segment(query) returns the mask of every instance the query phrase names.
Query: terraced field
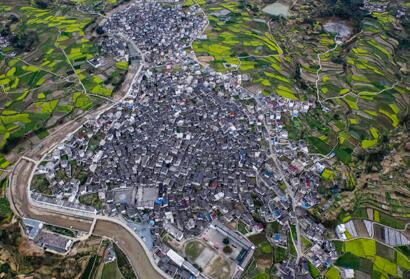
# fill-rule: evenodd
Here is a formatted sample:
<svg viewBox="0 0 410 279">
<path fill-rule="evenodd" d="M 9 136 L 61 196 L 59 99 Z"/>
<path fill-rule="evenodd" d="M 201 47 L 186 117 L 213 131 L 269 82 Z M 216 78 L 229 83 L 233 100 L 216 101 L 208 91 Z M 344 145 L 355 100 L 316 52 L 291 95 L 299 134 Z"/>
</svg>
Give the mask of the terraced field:
<svg viewBox="0 0 410 279">
<path fill-rule="evenodd" d="M 405 146 L 409 139 L 407 134 L 394 135 L 394 140 L 391 144 L 395 151 L 394 153 L 385 155 L 383 159 L 377 157 L 365 167 L 377 170 L 361 177 L 358 181 L 358 185 L 354 191 L 341 193 L 340 196 L 326 212 L 322 212 L 321 216 L 326 219 L 334 219 L 340 212 L 339 220 L 344 222 L 348 219 L 366 219 L 376 221 L 388 226 L 400 229 L 404 229 L 410 218 L 410 208 L 408 188 L 408 184 L 410 161 L 410 153 Z"/>
<path fill-rule="evenodd" d="M 389 276 L 394 276 L 399 278 L 403 278 L 403 272 L 410 270 L 410 260 L 401 252 L 383 245 L 373 240 L 365 239 L 358 239 L 336 244 L 340 253 L 344 254 L 336 261 L 336 265 L 346 268 L 350 268 L 356 270 L 356 272 L 361 272 L 372 276 L 372 278 L 389 278 Z"/>
<path fill-rule="evenodd" d="M 78 6 L 71 2 L 65 2 L 60 5 L 49 4 L 46 8 L 30 1 L 20 0 L 10 2 L 4 1 L 1 7 L 5 12 L 1 14 L 0 21 L 4 26 L 8 25 L 10 36 L 15 42 L 6 47 L 0 49 L 0 84 L 1 97 L 0 118 L 0 151 L 4 154 L 14 151 L 16 146 L 25 138 L 42 138 L 48 135 L 47 128 L 52 127 L 98 105 L 110 97 L 115 89 L 121 82 L 128 68 L 128 62 L 117 62 L 112 59 L 104 56 L 99 45 L 101 38 L 95 31 L 97 17 L 77 10 Z M 0 168 L 5 168 L 9 163 L 0 154 Z M 99 68 L 91 62 L 103 57 L 103 62 Z M 84 1 L 83 6 L 89 4 Z"/>
<path fill-rule="evenodd" d="M 337 106 L 346 112 L 344 122 L 335 123 L 335 129 L 330 130 L 326 135 L 328 139 L 325 144 L 335 144 L 337 140 L 342 147 L 352 149 L 357 146 L 367 149 L 375 146 L 381 142 L 381 136 L 399 125 L 401 119 L 407 115 L 409 102 L 408 94 L 409 90 L 409 84 L 401 74 L 400 57 L 395 56 L 399 43 L 395 38 L 389 36 L 384 29 L 394 28 L 388 24 L 395 20 L 389 15 L 374 15 L 374 18 L 364 20 L 361 32 L 349 46 L 340 46 L 333 51 L 321 56 L 323 70 L 318 75 L 319 79 L 318 86 L 320 101 L 327 106 Z M 345 61 L 345 69 L 339 62 L 336 58 L 342 56 Z"/>
<path fill-rule="evenodd" d="M 242 75 L 242 85 L 255 94 L 273 94 L 287 99 L 308 101 L 317 105 L 306 113 L 299 113 L 297 117 L 282 113 L 282 120 L 291 140 L 306 140 L 311 153 L 321 153 L 329 164 L 322 174 L 323 181 L 320 192 L 325 198 L 323 202 L 332 201 L 324 210 L 321 205 L 311 209 L 311 213 L 323 221 L 342 222 L 352 219 L 369 219 L 391 227 L 402 229 L 409 223 L 410 209 L 408 189 L 410 148 L 405 144 L 409 142 L 407 126 L 410 101 L 409 57 L 410 53 L 406 40 L 407 32 L 393 7 L 384 12 L 372 12 L 366 16 L 354 18 L 335 18 L 326 3 L 311 0 L 294 2 L 290 7 L 290 16 L 286 18 L 270 16 L 262 12 L 263 6 L 260 1 L 186 1 L 186 5 L 200 4 L 210 21 L 203 37 L 192 44 L 200 62 L 222 72 L 235 72 Z M 354 250 L 354 246 L 362 243 L 352 241 L 343 246 L 343 254 L 350 255 L 362 272 L 381 278 L 388 276 L 400 276 L 409 269 L 408 258 L 397 252 L 392 259 L 377 252 L 367 255 Z M 350 33 L 344 37 L 325 29 L 329 23 L 342 25 Z M 327 278 L 340 278 L 338 270 L 334 268 L 325 273 Z M 400 8 L 410 14 L 410 7 L 398 2 Z"/>
<path fill-rule="evenodd" d="M 217 2 L 205 1 L 186 1 L 187 6 L 198 3 L 208 16 L 209 24 L 204 36 L 192 45 L 202 64 L 207 64 L 219 71 L 232 71 L 242 74 L 242 85 L 254 93 L 272 94 L 292 100 L 307 100 L 316 104 L 315 108 L 296 117 L 282 114 L 290 139 L 297 140 L 302 139 L 307 141 L 310 151 L 337 158 L 332 167 L 323 176 L 327 181 L 343 180 L 342 186 L 351 190 L 357 183 L 352 171 L 363 163 L 362 157 L 371 152 L 385 148 L 392 130 L 399 129 L 408 114 L 410 85 L 408 76 L 409 72 L 407 63 L 409 55 L 409 50 L 402 45 L 406 33 L 398 18 L 394 17 L 394 11 L 375 12 L 362 19 L 341 20 L 335 17 L 323 16 L 325 8 L 313 0 L 293 3 L 290 8 L 291 14 L 288 18 L 272 17 L 262 11 L 263 6 L 257 1 L 238 1 Z M 351 34 L 342 39 L 334 33 L 326 31 L 324 27 L 329 22 L 345 25 Z M 402 5 L 403 9 L 408 10 L 408 6 Z"/>
<path fill-rule="evenodd" d="M 286 55 L 269 31 L 269 17 L 263 14 L 254 15 L 244 8 L 244 4 L 240 1 L 228 1 L 226 0 L 215 3 L 201 2 L 208 15 L 209 25 L 206 32 L 206 37 L 194 42 L 193 47 L 199 58 L 212 56 L 209 63 L 212 67 L 222 72 L 227 71 L 238 70 L 242 73 L 247 75 L 251 82 L 245 82 L 245 86 L 252 87 L 252 91 L 259 92 L 266 94 L 274 94 L 295 100 L 299 98 L 296 88 L 291 81 L 291 76 L 288 74 L 291 72 L 290 57 Z"/>
</svg>

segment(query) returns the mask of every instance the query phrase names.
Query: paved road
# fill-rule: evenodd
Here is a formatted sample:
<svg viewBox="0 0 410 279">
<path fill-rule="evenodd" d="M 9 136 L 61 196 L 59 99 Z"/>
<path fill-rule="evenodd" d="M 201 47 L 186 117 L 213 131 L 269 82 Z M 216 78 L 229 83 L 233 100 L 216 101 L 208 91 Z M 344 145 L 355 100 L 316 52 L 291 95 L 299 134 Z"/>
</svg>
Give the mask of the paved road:
<svg viewBox="0 0 410 279">
<path fill-rule="evenodd" d="M 295 214 L 296 220 L 296 224 L 295 224 L 297 239 L 293 239 L 293 234 L 291 234 L 292 241 L 295 243 L 297 255 L 297 263 L 303 255 L 303 252 L 301 239 L 301 235 L 299 221 L 296 215 L 296 203 L 294 195 L 292 188 L 283 172 L 283 170 L 272 144 L 272 138 L 273 134 L 270 128 L 267 124 L 264 118 L 263 123 L 268 136 L 266 139 L 268 142 L 271 155 L 270 157 L 272 158 L 281 178 L 281 180 L 285 183 L 286 187 L 286 191 L 290 197 L 291 201 L 292 209 Z"/>
</svg>

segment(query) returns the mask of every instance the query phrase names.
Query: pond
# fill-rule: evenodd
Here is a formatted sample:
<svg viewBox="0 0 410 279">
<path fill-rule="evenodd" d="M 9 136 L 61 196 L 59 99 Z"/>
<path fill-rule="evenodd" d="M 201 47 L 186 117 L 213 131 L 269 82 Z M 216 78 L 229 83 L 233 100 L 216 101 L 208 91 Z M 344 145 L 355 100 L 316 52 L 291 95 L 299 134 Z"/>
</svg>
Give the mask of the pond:
<svg viewBox="0 0 410 279">
<path fill-rule="evenodd" d="M 270 4 L 265 7 L 264 7 L 262 11 L 268 14 L 275 16 L 282 16 L 286 17 L 289 16 L 289 5 L 278 2 L 277 2 Z"/>
<path fill-rule="evenodd" d="M 338 38 L 342 39 L 343 40 L 349 37 L 352 33 L 352 27 L 348 25 L 350 24 L 348 22 L 340 20 L 333 20 L 325 23 L 323 26 L 325 30 L 326 31 L 332 33 L 336 33 Z"/>
</svg>

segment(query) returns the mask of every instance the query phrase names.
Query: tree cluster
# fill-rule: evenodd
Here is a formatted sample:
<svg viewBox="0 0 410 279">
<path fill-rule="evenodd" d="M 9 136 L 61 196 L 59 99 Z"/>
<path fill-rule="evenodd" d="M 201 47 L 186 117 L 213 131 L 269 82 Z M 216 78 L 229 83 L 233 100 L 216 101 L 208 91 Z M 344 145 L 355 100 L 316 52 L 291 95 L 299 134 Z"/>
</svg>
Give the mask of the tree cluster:
<svg viewBox="0 0 410 279">
<path fill-rule="evenodd" d="M 19 31 L 11 36 L 10 41 L 13 47 L 19 50 L 27 52 L 33 49 L 36 42 L 38 42 L 38 36 L 36 32 L 32 31 Z"/>
</svg>

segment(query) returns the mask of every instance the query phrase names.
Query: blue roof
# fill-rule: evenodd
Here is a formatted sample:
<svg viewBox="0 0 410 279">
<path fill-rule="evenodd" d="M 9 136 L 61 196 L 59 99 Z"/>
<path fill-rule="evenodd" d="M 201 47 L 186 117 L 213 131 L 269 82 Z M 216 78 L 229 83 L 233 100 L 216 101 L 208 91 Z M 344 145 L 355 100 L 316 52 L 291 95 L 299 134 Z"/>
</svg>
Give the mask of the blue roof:
<svg viewBox="0 0 410 279">
<path fill-rule="evenodd" d="M 281 214 L 280 210 L 275 210 L 273 213 L 273 215 L 277 217 L 281 216 Z"/>
<path fill-rule="evenodd" d="M 269 177 L 272 176 L 273 173 L 269 171 L 265 171 L 264 174 Z"/>
<path fill-rule="evenodd" d="M 281 239 L 281 235 L 277 233 L 275 233 L 272 238 L 276 241 L 279 241 Z"/>
</svg>

